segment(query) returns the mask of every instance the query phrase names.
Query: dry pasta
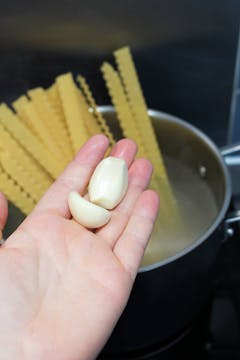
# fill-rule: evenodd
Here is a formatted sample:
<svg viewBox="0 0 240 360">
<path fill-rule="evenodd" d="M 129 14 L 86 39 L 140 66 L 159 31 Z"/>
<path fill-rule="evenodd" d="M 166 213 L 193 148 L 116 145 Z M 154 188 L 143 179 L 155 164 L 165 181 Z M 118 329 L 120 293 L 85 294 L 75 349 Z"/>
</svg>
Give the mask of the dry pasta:
<svg viewBox="0 0 240 360">
<path fill-rule="evenodd" d="M 61 122 L 52 107 L 43 89 L 41 88 L 36 88 L 28 91 L 28 95 L 29 95 L 35 108 L 43 122 L 45 127 L 50 135 L 51 141 L 55 143 L 56 149 L 63 158 L 64 164 L 65 166 L 72 157 L 72 154 L 66 141 L 64 140 L 67 134 Z"/>
<path fill-rule="evenodd" d="M 0 107 L 0 121 L 3 125 L 8 131 L 21 145 L 23 147 L 43 166 L 49 174 L 55 178 L 59 175 L 62 170 L 62 168 L 52 153 L 51 156 L 45 148 L 23 123 L 21 123 L 16 115 L 3 103 Z"/>
<path fill-rule="evenodd" d="M 95 121 L 98 126 L 98 132 L 101 132 L 107 136 L 109 140 L 110 147 L 112 147 L 113 146 L 115 142 L 114 137 L 110 130 L 108 125 L 102 114 L 97 110 L 97 106 L 91 91 L 84 77 L 79 75 L 77 79 L 80 85 L 88 103 L 95 117 Z"/>
<path fill-rule="evenodd" d="M 63 104 L 63 109 L 70 137 L 75 154 L 83 144 L 88 138 L 88 134 L 87 127 L 83 120 L 82 115 L 82 110 L 80 106 L 79 99 L 79 93 L 74 82 L 71 74 L 69 73 L 57 77 L 56 81 L 62 104 Z"/>
<path fill-rule="evenodd" d="M 77 76 L 78 87 L 71 73 L 60 74 L 47 90 L 40 87 L 29 90 L 26 95 L 22 95 L 12 103 L 15 113 L 5 104 L 0 105 L 0 190 L 4 191 L 6 195 L 24 214 L 28 214 L 40 198 L 83 144 L 91 136 L 98 133 L 104 134 L 109 138 L 110 148 L 115 144 L 115 136 L 110 125 L 99 110 L 85 78 L 81 76 Z M 116 69 L 108 63 L 104 62 L 101 68 L 102 74 L 118 119 L 119 126 L 124 137 L 132 138 L 138 145 L 138 156 L 150 158 L 154 166 L 154 172 L 150 186 L 161 194 L 161 215 L 157 222 L 156 226 L 172 226 L 173 222 L 180 221 L 177 207 L 156 137 L 131 54 L 128 46 L 113 52 L 116 63 Z"/>
</svg>

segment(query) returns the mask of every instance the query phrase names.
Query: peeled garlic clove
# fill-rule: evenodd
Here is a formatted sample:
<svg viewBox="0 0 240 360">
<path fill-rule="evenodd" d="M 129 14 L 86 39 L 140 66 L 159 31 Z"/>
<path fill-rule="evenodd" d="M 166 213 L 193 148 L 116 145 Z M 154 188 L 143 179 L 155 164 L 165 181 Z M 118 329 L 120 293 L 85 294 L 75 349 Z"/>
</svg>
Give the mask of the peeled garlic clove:
<svg viewBox="0 0 240 360">
<path fill-rule="evenodd" d="M 125 161 L 121 159 L 113 157 L 109 157 L 102 160 L 97 166 L 90 180 L 88 190 L 90 201 L 94 203 L 107 209 L 111 209 L 115 207 L 122 199 L 127 191 L 128 183 L 128 169 Z"/>
<path fill-rule="evenodd" d="M 75 191 L 70 191 L 68 198 L 68 203 L 70 211 L 74 219 L 79 223 L 84 226 L 88 228 L 96 228 L 100 227 L 104 225 L 109 221 L 110 217 L 110 212 L 105 209 L 90 202 L 85 199 L 79 195 L 79 193 Z"/>
</svg>

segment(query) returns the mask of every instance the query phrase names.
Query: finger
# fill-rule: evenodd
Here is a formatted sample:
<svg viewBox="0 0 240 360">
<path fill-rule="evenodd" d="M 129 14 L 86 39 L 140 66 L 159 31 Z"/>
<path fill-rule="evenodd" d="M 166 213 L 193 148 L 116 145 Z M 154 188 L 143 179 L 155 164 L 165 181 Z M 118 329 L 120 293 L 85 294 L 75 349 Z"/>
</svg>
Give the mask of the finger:
<svg viewBox="0 0 240 360">
<path fill-rule="evenodd" d="M 137 151 L 137 147 L 136 143 L 129 139 L 122 139 L 116 143 L 112 150 L 110 154 L 110 156 L 112 156 L 123 159 L 126 163 L 129 168 L 130 166 L 133 161 Z"/>
<path fill-rule="evenodd" d="M 6 223 L 8 215 L 8 204 L 6 198 L 3 193 L 0 192 L 0 240 L 2 237 L 2 232 Z"/>
<path fill-rule="evenodd" d="M 81 193 L 84 191 L 88 183 L 90 177 L 96 166 L 99 162 L 103 158 L 108 146 L 108 141 L 106 137 L 102 135 L 96 135 L 86 142 L 77 154 L 73 160 L 66 168 L 45 194 L 35 208 L 33 212 L 40 211 L 50 211 L 65 217 L 70 217 L 67 199 L 70 191 L 75 190 Z"/>
<path fill-rule="evenodd" d="M 117 257 L 124 267 L 126 271 L 130 274 L 132 281 L 134 281 L 136 275 L 146 247 L 152 231 L 155 219 L 157 215 L 159 204 L 159 199 L 157 193 L 151 190 L 145 190 L 142 194 L 137 201 L 131 216 L 127 225 L 122 235 L 117 242 L 114 248 L 114 252 Z"/>
<path fill-rule="evenodd" d="M 142 191 L 146 189 L 149 183 L 151 177 L 152 171 L 152 164 L 148 160 L 144 159 L 135 160 L 129 170 L 129 183 L 128 190 L 124 198 L 120 204 L 111 212 L 111 218 L 108 224 L 96 232 L 99 236 L 109 243 L 110 246 L 113 247 L 118 238 L 121 234 L 129 220 L 129 217 L 134 207 L 136 202 Z"/>
</svg>

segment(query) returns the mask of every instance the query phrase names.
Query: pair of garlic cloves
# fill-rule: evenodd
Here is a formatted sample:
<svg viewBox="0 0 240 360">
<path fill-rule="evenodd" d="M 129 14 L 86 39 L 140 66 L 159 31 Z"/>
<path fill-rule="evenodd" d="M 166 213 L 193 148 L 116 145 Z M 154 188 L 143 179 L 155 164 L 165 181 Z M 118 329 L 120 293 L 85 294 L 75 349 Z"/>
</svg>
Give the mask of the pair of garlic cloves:
<svg viewBox="0 0 240 360">
<path fill-rule="evenodd" d="M 125 161 L 121 159 L 113 157 L 107 157 L 98 164 L 90 180 L 88 188 L 89 201 L 81 196 L 78 192 L 74 191 L 69 192 L 68 203 L 71 214 L 76 221 L 87 228 L 97 228 L 106 224 L 110 219 L 110 210 L 117 206 L 123 198 L 126 193 L 128 186 L 128 169 Z"/>
</svg>

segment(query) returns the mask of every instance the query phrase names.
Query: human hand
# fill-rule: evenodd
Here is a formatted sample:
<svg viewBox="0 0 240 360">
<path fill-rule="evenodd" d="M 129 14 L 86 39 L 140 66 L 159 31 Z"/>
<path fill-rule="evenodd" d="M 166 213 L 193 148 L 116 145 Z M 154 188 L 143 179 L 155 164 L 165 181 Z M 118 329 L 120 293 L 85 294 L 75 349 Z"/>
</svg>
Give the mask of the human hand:
<svg viewBox="0 0 240 360">
<path fill-rule="evenodd" d="M 112 331 L 126 304 L 155 219 L 158 207 L 158 197 L 154 191 L 146 190 L 152 171 L 152 165 L 145 159 L 134 160 L 136 146 L 132 141 L 125 139 L 116 144 L 111 155 L 125 159 L 129 167 L 129 185 L 127 193 L 122 201 L 111 213 L 111 220 L 107 225 L 95 231 L 90 231 L 71 219 L 67 202 L 68 193 L 72 190 L 77 190 L 81 195 L 85 192 L 90 177 L 95 167 L 103 157 L 108 145 L 106 137 L 98 134 L 88 141 L 58 179 L 49 189 L 32 212 L 7 240 L 0 250 L 0 359 L 7 360 L 39 360 L 44 359 L 55 360 L 88 360 L 96 358 Z"/>
<path fill-rule="evenodd" d="M 6 199 L 4 195 L 0 192 L 0 242 L 2 238 L 2 231 L 6 223 L 8 214 L 8 207 Z"/>
</svg>

